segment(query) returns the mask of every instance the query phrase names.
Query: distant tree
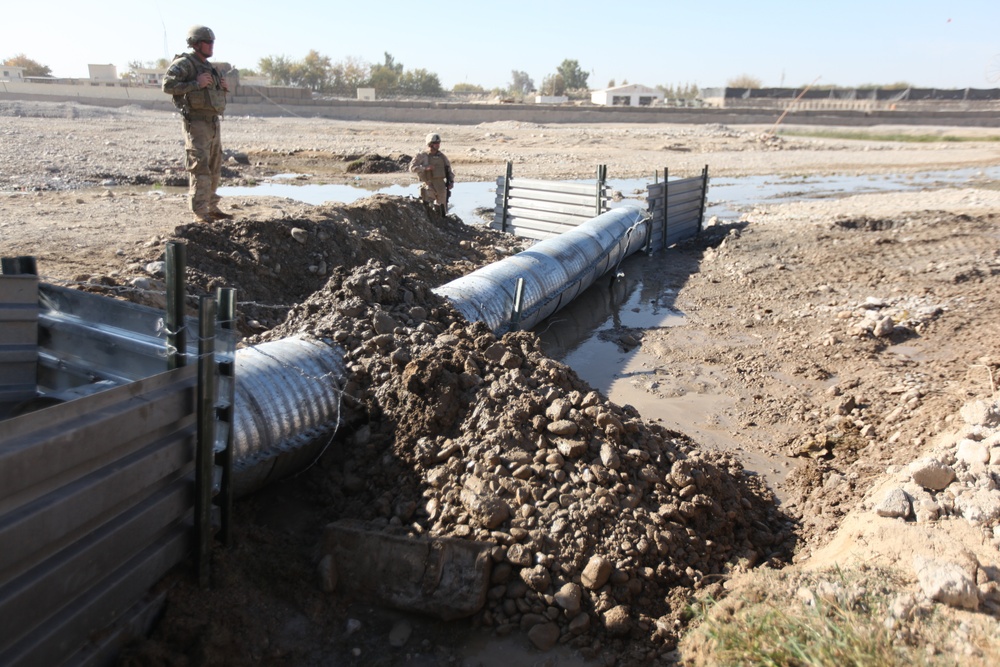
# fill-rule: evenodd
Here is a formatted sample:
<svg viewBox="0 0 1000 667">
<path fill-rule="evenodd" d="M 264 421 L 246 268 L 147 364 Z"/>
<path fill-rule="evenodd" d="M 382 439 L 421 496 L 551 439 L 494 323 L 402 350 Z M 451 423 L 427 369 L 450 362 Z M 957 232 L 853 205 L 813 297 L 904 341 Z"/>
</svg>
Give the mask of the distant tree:
<svg viewBox="0 0 1000 667">
<path fill-rule="evenodd" d="M 443 90 L 437 74 L 431 73 L 424 69 L 417 69 L 403 72 L 398 79 L 398 91 L 405 94 L 430 95 L 441 95 Z"/>
<path fill-rule="evenodd" d="M 394 90 L 398 88 L 400 78 L 403 73 L 403 65 L 400 63 L 396 63 L 392 55 L 385 51 L 384 56 L 384 62 L 381 64 L 373 65 L 371 69 L 370 79 L 371 87 L 382 90 Z"/>
<path fill-rule="evenodd" d="M 545 77 L 542 82 L 540 93 L 546 96 L 563 96 L 566 91 L 566 86 L 562 75 L 557 73 Z"/>
<path fill-rule="evenodd" d="M 24 68 L 23 76 L 40 77 L 51 76 L 51 69 L 47 66 L 41 64 L 29 58 L 23 53 L 6 59 L 2 63 L 7 66 L 20 67 Z"/>
<path fill-rule="evenodd" d="M 293 62 L 285 56 L 268 56 L 259 60 L 258 67 L 262 76 L 267 77 L 272 84 L 287 86 L 292 85 L 293 79 Z"/>
<path fill-rule="evenodd" d="M 332 66 L 330 75 L 332 91 L 342 94 L 354 94 L 358 88 L 369 87 L 372 65 L 356 57 L 349 57 L 344 60 L 336 63 Z"/>
<path fill-rule="evenodd" d="M 293 84 L 315 91 L 327 90 L 330 79 L 331 62 L 329 57 L 323 56 L 314 50 L 310 50 L 303 60 L 292 67 Z"/>
<path fill-rule="evenodd" d="M 561 76 L 565 89 L 586 89 L 589 74 L 581 69 L 577 60 L 572 60 L 566 59 L 561 63 L 557 69 L 557 73 Z"/>
<path fill-rule="evenodd" d="M 460 83 L 453 86 L 452 92 L 457 93 L 484 93 L 486 92 L 481 86 L 467 83 Z"/>
<path fill-rule="evenodd" d="M 535 88 L 535 84 L 529 75 L 522 71 L 512 70 L 511 74 L 512 78 L 509 88 L 509 92 L 514 95 L 529 95 Z"/>
<path fill-rule="evenodd" d="M 617 85 L 615 79 L 610 79 L 606 87 L 609 88 L 613 88 Z"/>
<path fill-rule="evenodd" d="M 747 74 L 742 74 L 727 81 L 727 87 L 737 88 L 758 89 L 762 88 L 762 83 L 760 79 Z"/>
<path fill-rule="evenodd" d="M 668 99 L 697 99 L 700 95 L 700 89 L 696 84 L 690 83 L 685 84 L 671 85 L 662 85 L 656 86 L 664 93 L 664 97 Z"/>
</svg>

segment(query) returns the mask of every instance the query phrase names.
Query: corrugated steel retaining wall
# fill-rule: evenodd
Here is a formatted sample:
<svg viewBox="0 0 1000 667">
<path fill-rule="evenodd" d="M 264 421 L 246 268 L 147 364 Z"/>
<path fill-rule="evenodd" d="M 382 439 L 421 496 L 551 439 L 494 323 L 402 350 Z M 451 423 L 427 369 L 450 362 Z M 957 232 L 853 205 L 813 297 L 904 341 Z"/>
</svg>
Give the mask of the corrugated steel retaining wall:
<svg viewBox="0 0 1000 667">
<path fill-rule="evenodd" d="M 96 632 L 121 616 L 137 601 L 137 591 L 145 592 L 194 547 L 193 526 L 197 366 L 188 366 L 0 423 L 0 584 L 0 665 L 59 665 L 85 645 Z"/>
<path fill-rule="evenodd" d="M 507 164 L 506 176 L 498 177 L 497 183 L 494 218 L 491 227 L 521 237 L 542 240 L 551 238 L 569 231 L 609 210 L 610 188 L 606 183 L 607 171 L 603 165 L 598 168 L 597 179 L 595 185 L 513 178 L 511 163 Z M 701 176 L 691 178 L 670 180 L 668 170 L 664 169 L 662 182 L 649 184 L 647 194 L 647 207 L 652 219 L 649 252 L 665 248 L 699 234 L 702 226 L 708 191 L 708 167 L 704 166 Z"/>
</svg>

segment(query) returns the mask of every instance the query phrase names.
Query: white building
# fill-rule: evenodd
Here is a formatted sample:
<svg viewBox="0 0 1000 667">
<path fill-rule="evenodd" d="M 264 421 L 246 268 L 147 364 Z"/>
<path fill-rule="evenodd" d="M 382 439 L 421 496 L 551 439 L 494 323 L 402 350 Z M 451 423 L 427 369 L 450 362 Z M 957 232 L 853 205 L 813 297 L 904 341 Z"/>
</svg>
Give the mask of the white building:
<svg viewBox="0 0 1000 667">
<path fill-rule="evenodd" d="M 161 87 L 166 70 L 146 68 L 138 68 L 131 70 L 135 78 L 135 83 L 145 86 L 154 87 Z"/>
<path fill-rule="evenodd" d="M 627 84 L 598 91 L 592 91 L 591 96 L 592 103 L 602 106 L 649 106 L 655 104 L 662 104 L 664 96 L 663 92 L 640 84 Z"/>
<path fill-rule="evenodd" d="M 118 80 L 117 69 L 115 65 L 111 64 L 88 64 L 89 75 L 90 81 L 102 81 L 109 82 Z"/>
<path fill-rule="evenodd" d="M 25 80 L 23 74 L 25 68 L 17 66 L 0 65 L 0 81 L 9 82 L 17 82 Z"/>
</svg>

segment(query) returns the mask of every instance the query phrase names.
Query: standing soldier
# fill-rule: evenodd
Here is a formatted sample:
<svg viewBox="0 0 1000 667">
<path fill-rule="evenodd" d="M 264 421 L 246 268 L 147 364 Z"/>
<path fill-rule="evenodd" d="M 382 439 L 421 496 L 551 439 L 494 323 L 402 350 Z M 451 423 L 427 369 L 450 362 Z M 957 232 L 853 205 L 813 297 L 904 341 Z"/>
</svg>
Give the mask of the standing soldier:
<svg viewBox="0 0 1000 667">
<path fill-rule="evenodd" d="M 441 141 L 440 136 L 436 133 L 427 134 L 426 141 L 429 150 L 417 154 L 410 163 L 409 170 L 417 174 L 421 182 L 421 198 L 425 203 L 438 205 L 443 216 L 447 214 L 448 200 L 450 192 L 454 184 L 454 174 L 449 160 L 439 149 Z"/>
<path fill-rule="evenodd" d="M 226 107 L 227 82 L 207 59 L 213 55 L 215 37 L 212 30 L 204 26 L 194 26 L 188 32 L 187 43 L 192 51 L 175 57 L 167 71 L 162 84 L 163 92 L 172 95 L 174 103 L 182 114 L 186 155 L 186 169 L 189 173 L 189 206 L 197 221 L 206 222 L 234 218 L 219 208 L 220 198 L 217 193 L 221 175 L 222 153 L 220 130 L 220 118 Z"/>
</svg>

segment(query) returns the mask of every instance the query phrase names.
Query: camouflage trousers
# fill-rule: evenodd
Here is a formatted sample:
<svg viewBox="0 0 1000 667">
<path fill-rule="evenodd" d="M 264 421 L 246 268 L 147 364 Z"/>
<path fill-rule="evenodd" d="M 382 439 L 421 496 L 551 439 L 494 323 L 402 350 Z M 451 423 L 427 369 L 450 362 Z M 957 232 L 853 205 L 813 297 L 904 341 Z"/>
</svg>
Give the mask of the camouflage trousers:
<svg viewBox="0 0 1000 667">
<path fill-rule="evenodd" d="M 204 212 L 216 209 L 221 198 L 216 193 L 219 186 L 221 174 L 222 154 L 220 124 L 218 116 L 212 118 L 184 120 L 186 160 L 186 169 L 189 174 L 189 206 L 192 212 Z"/>
<path fill-rule="evenodd" d="M 421 183 L 421 197 L 424 202 L 431 203 L 436 203 L 443 206 L 447 203 L 448 193 L 447 185 L 445 179 L 433 179 Z"/>
</svg>

